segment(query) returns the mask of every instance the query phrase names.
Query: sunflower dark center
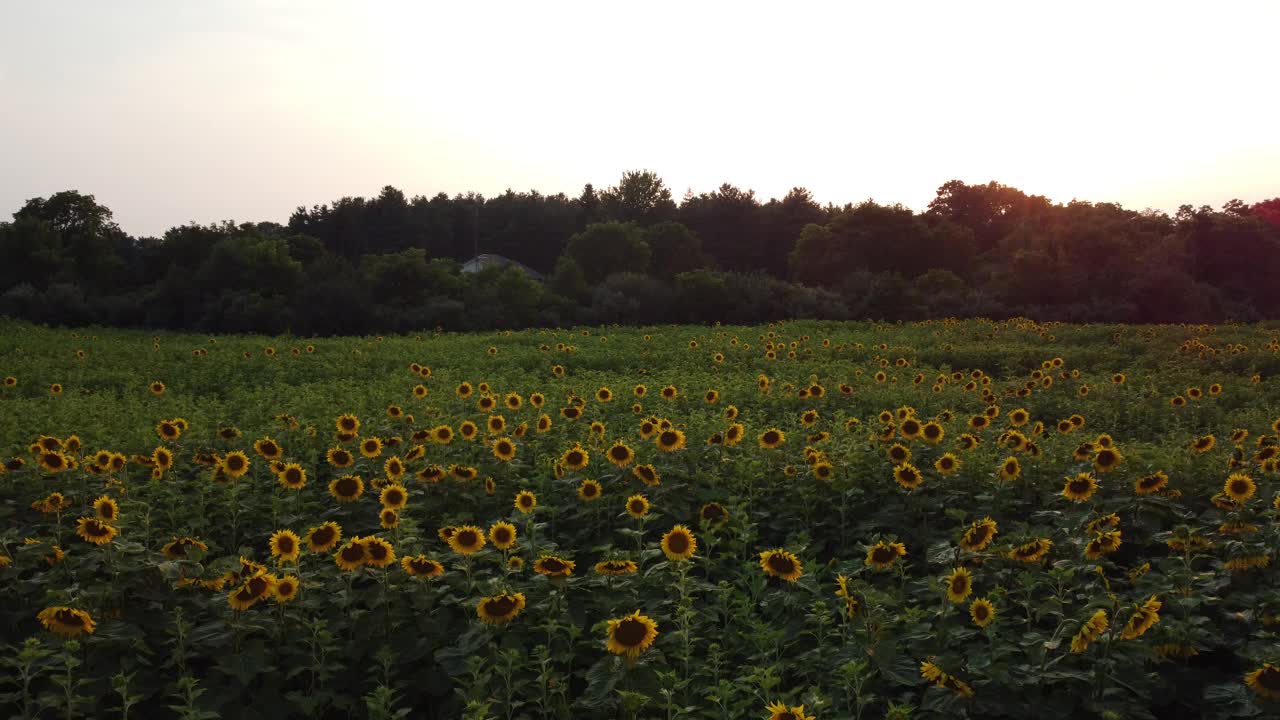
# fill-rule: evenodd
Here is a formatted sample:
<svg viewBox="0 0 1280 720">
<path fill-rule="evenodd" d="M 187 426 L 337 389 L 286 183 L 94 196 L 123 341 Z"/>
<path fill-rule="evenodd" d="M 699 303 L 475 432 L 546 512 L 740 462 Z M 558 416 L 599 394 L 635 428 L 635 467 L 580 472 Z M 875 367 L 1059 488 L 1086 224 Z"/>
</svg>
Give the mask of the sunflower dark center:
<svg viewBox="0 0 1280 720">
<path fill-rule="evenodd" d="M 597 493 L 596 486 L 589 484 L 585 484 L 582 489 L 583 494 L 587 496 L 593 496 Z"/>
<path fill-rule="evenodd" d="M 504 527 L 495 528 L 494 535 L 494 540 L 499 543 L 506 543 L 510 541 L 511 537 L 509 529 Z"/>
<path fill-rule="evenodd" d="M 246 585 L 247 588 L 253 597 L 260 595 L 266 591 L 268 587 L 268 580 L 260 576 L 250 579 Z"/>
<path fill-rule="evenodd" d="M 358 489 L 358 485 L 354 478 L 345 477 L 338 480 L 335 488 L 340 495 L 347 496 L 354 495 Z"/>
<path fill-rule="evenodd" d="M 678 443 L 678 435 L 673 431 L 666 431 L 661 434 L 660 439 L 661 443 L 666 446 L 672 446 Z"/>
<path fill-rule="evenodd" d="M 498 598 L 487 600 L 485 604 L 486 611 L 491 615 L 499 617 L 504 617 L 510 614 L 514 611 L 516 604 L 514 600 L 508 596 L 502 596 Z"/>
<path fill-rule="evenodd" d="M 676 554 L 684 554 L 689 548 L 689 537 L 683 533 L 674 533 L 668 537 L 668 546 L 671 551 Z"/>
<path fill-rule="evenodd" d="M 632 513 L 641 513 L 645 510 L 645 506 L 643 502 L 636 500 L 629 503 L 629 508 Z"/>
<path fill-rule="evenodd" d="M 779 438 L 777 432 L 773 431 L 767 431 L 764 436 L 764 441 L 771 444 L 777 442 Z"/>
<path fill-rule="evenodd" d="M 86 532 L 91 535 L 96 536 L 104 536 L 110 534 L 110 530 L 109 527 L 96 521 L 90 521 L 85 524 Z"/>
<path fill-rule="evenodd" d="M 953 592 L 957 593 L 961 593 L 968 588 L 968 578 L 962 575 L 960 575 L 951 579 L 950 586 Z"/>
<path fill-rule="evenodd" d="M 63 609 L 56 612 L 54 616 L 56 621 L 64 625 L 79 626 L 84 625 L 84 619 L 70 609 Z"/>
<path fill-rule="evenodd" d="M 1242 495 L 1248 493 L 1248 483 L 1242 480 L 1236 480 L 1231 482 L 1231 490 L 1234 495 Z"/>
<path fill-rule="evenodd" d="M 984 605 L 978 605 L 974 607 L 974 615 L 980 620 L 985 620 L 989 613 L 988 608 Z"/>
<path fill-rule="evenodd" d="M 617 626 L 614 633 L 615 640 L 620 644 L 627 647 L 636 647 L 642 645 L 647 635 L 648 629 L 646 625 L 638 620 L 630 619 L 626 619 Z"/>
<path fill-rule="evenodd" d="M 285 554 L 289 554 L 293 552 L 296 547 L 292 538 L 287 536 L 281 536 L 277 542 L 277 546 L 281 553 Z"/>
<path fill-rule="evenodd" d="M 1087 480 L 1079 479 L 1074 479 L 1069 484 L 1071 492 L 1075 494 L 1082 494 L 1088 492 L 1090 488 L 1090 484 Z"/>
<path fill-rule="evenodd" d="M 330 528 L 322 528 L 313 533 L 311 538 L 313 543 L 317 545 L 324 545 L 332 541 L 335 532 Z"/>
<path fill-rule="evenodd" d="M 475 531 L 469 530 L 464 530 L 456 534 L 457 542 L 464 547 L 470 547 L 476 545 L 479 540 L 479 536 Z"/>
<path fill-rule="evenodd" d="M 768 558 L 767 562 L 770 569 L 779 574 L 784 575 L 793 573 L 795 569 L 795 563 L 789 558 L 783 555 L 775 553 Z"/>
<path fill-rule="evenodd" d="M 557 558 L 544 558 L 541 564 L 544 570 L 553 573 L 562 572 L 565 568 L 565 564 Z"/>
<path fill-rule="evenodd" d="M 365 551 L 364 546 L 357 544 L 353 544 L 344 548 L 341 552 L 341 556 L 344 561 L 351 562 L 361 561 L 365 556 Z"/>
<path fill-rule="evenodd" d="M 1258 684 L 1274 692 L 1280 692 L 1280 669 L 1272 667 L 1266 667 L 1257 677 Z"/>
<path fill-rule="evenodd" d="M 387 502 L 392 505 L 399 505 L 404 499 L 402 493 L 393 490 L 387 493 Z"/>
<path fill-rule="evenodd" d="M 371 543 L 367 549 L 371 558 L 377 561 L 384 560 L 388 555 L 388 548 L 384 545 L 380 543 Z"/>
<path fill-rule="evenodd" d="M 566 460 L 569 465 L 578 465 L 582 463 L 583 459 L 582 452 L 574 450 L 569 452 L 566 456 Z"/>
</svg>

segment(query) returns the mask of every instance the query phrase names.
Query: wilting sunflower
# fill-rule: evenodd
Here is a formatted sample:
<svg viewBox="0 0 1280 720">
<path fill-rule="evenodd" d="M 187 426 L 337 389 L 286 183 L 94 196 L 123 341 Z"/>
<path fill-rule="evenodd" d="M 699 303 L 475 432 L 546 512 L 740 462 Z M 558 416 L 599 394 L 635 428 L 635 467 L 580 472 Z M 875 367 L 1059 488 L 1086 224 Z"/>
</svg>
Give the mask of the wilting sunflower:
<svg viewBox="0 0 1280 720">
<path fill-rule="evenodd" d="M 448 539 L 448 544 L 453 551 L 462 555 L 471 555 L 477 553 L 485 546 L 486 542 L 484 531 L 480 527 L 469 525 L 454 527 L 454 532 Z M 511 540 L 514 542 L 514 533 Z"/>
<path fill-rule="evenodd" d="M 560 459 L 560 464 L 567 470 L 578 471 L 587 467 L 589 463 L 589 455 L 588 451 L 579 445 L 575 446 L 564 452 Z"/>
<path fill-rule="evenodd" d="M 1039 562 L 1051 549 L 1053 544 L 1052 541 L 1046 538 L 1039 538 L 1014 547 L 1008 554 L 1008 558 L 1026 563 Z"/>
<path fill-rule="evenodd" d="M 699 511 L 699 519 L 704 527 L 710 526 L 721 527 L 725 525 L 729 519 L 729 512 L 719 503 L 712 502 L 703 505 Z"/>
<path fill-rule="evenodd" d="M 450 465 L 449 470 L 451 475 L 456 479 L 462 481 L 469 481 L 474 479 L 478 474 L 478 470 L 472 466 L 454 465 Z"/>
<path fill-rule="evenodd" d="M 1103 610 L 1097 610 L 1082 626 L 1072 640 L 1070 648 L 1072 653 L 1082 653 L 1108 629 L 1109 625 L 1107 613 Z"/>
<path fill-rule="evenodd" d="M 894 468 L 894 479 L 897 484 L 903 488 L 909 490 L 913 490 L 919 487 L 923 482 L 923 476 L 917 468 L 910 463 L 904 462 Z"/>
<path fill-rule="evenodd" d="M 952 691 L 963 697 L 972 697 L 974 692 L 968 684 L 951 675 L 944 672 L 936 664 L 926 661 L 921 663 L 921 676 L 928 680 L 936 687 Z"/>
<path fill-rule="evenodd" d="M 258 574 L 247 579 L 235 590 L 228 595 L 228 601 L 231 607 L 238 611 L 244 611 L 249 609 L 258 602 L 272 596 L 276 580 L 273 576 L 266 574 Z"/>
<path fill-rule="evenodd" d="M 336 563 L 341 570 L 348 572 L 353 571 L 363 566 L 368 561 L 369 556 L 364 539 L 359 536 L 354 536 L 338 550 L 334 557 Z"/>
<path fill-rule="evenodd" d="M 328 489 L 329 493 L 340 503 L 349 503 L 357 501 L 364 494 L 365 486 L 361 477 L 357 475 L 346 475 L 329 482 Z"/>
<path fill-rule="evenodd" d="M 1264 663 L 1261 667 L 1251 671 L 1244 676 L 1245 683 L 1257 694 L 1267 700 L 1280 700 L 1280 667 L 1269 663 Z"/>
<path fill-rule="evenodd" d="M 1223 492 L 1231 500 L 1237 503 L 1243 503 L 1255 496 L 1257 490 L 1257 486 L 1254 480 L 1246 474 L 1242 473 L 1232 473 L 1224 484 Z"/>
<path fill-rule="evenodd" d="M 1061 494 L 1064 498 L 1076 502 L 1084 502 L 1091 498 L 1098 489 L 1098 482 L 1091 472 L 1082 472 L 1071 478 L 1067 478 Z"/>
<path fill-rule="evenodd" d="M 162 552 L 168 560 L 178 560 L 186 557 L 188 548 L 194 548 L 203 553 L 207 552 L 208 548 L 206 544 L 196 539 L 183 537 L 185 538 L 176 538 L 162 547 Z"/>
<path fill-rule="evenodd" d="M 967 599 L 972 593 L 972 573 L 966 567 L 954 568 L 946 580 L 946 597 L 953 603 L 960 603 Z"/>
<path fill-rule="evenodd" d="M 1086 546 L 1085 557 L 1091 560 L 1096 560 L 1117 551 L 1122 543 L 1122 534 L 1120 530 L 1112 530 L 1097 533 Z"/>
<path fill-rule="evenodd" d="M 1159 613 L 1163 603 L 1156 596 L 1152 596 L 1135 610 L 1133 614 L 1122 631 L 1121 638 L 1127 640 L 1135 639 L 1144 634 L 1160 620 Z"/>
<path fill-rule="evenodd" d="M 1191 451 L 1196 454 L 1203 454 L 1208 452 L 1213 449 L 1216 443 L 1216 437 L 1211 434 L 1198 437 L 1190 446 Z"/>
<path fill-rule="evenodd" d="M 985 598 L 980 598 L 973 601 L 970 606 L 970 616 L 972 620 L 977 627 L 984 628 L 991 624 L 995 619 L 996 611 L 992 602 Z"/>
<path fill-rule="evenodd" d="M 488 537 L 490 542 L 499 550 L 508 550 L 515 546 L 517 538 L 517 529 L 513 524 L 504 521 L 500 521 L 493 524 L 488 531 Z"/>
<path fill-rule="evenodd" d="M 577 493 L 579 499 L 585 502 L 591 502 L 599 499 L 602 494 L 602 486 L 598 481 L 591 479 L 584 479 L 579 486 Z"/>
<path fill-rule="evenodd" d="M 662 537 L 661 546 L 663 552 L 671 562 L 687 561 L 694 556 L 698 546 L 696 538 L 689 528 L 683 525 L 676 525 Z"/>
<path fill-rule="evenodd" d="M 119 532 L 117 528 L 95 518 L 82 517 L 77 520 L 77 534 L 87 542 L 97 545 L 105 545 L 111 542 Z"/>
<path fill-rule="evenodd" d="M 1162 470 L 1157 472 L 1144 476 L 1135 481 L 1134 486 L 1135 493 L 1141 495 L 1149 495 L 1160 491 L 1169 483 L 1169 477 Z"/>
<path fill-rule="evenodd" d="M 557 556 L 545 555 L 538 558 L 534 564 L 534 571 L 539 574 L 552 578 L 562 578 L 572 576 L 577 564 L 573 561 L 564 559 Z"/>
<path fill-rule="evenodd" d="M 636 466 L 633 470 L 633 475 L 642 482 L 649 486 L 657 486 L 661 484 L 661 476 L 652 464 L 643 464 Z"/>
<path fill-rule="evenodd" d="M 401 559 L 400 564 L 404 571 L 411 576 L 420 579 L 429 579 L 439 577 L 444 574 L 444 566 L 437 561 L 430 559 L 425 555 L 406 556 Z"/>
<path fill-rule="evenodd" d="M 979 552 L 985 549 L 993 540 L 998 533 L 997 523 L 989 517 L 984 517 L 983 519 L 972 523 L 962 534 L 959 544 L 965 550 L 971 552 Z"/>
<path fill-rule="evenodd" d="M 805 705 L 793 706 L 789 707 L 781 702 L 774 702 L 766 706 L 765 711 L 770 713 L 769 720 L 815 720 L 814 716 L 805 715 Z"/>
<path fill-rule="evenodd" d="M 521 490 L 515 495 L 514 504 L 515 509 L 522 513 L 527 514 L 532 512 L 537 507 L 537 500 L 536 496 L 533 492 L 526 490 Z"/>
<path fill-rule="evenodd" d="M 607 560 L 596 564 L 593 569 L 598 575 L 620 576 L 632 574 L 638 571 L 638 566 L 634 561 L 628 560 Z"/>
<path fill-rule="evenodd" d="M 276 558 L 279 564 L 296 562 L 301 554 L 301 540 L 297 534 L 290 530 L 277 530 L 270 538 L 270 551 L 272 556 Z"/>
<path fill-rule="evenodd" d="M 759 446 L 763 449 L 774 449 L 780 446 L 785 440 L 785 435 L 780 429 L 772 428 L 761 433 L 758 437 Z"/>
<path fill-rule="evenodd" d="M 308 550 L 315 553 L 327 552 L 335 547 L 342 538 L 342 528 L 335 522 L 329 521 L 309 529 L 306 535 Z"/>
<path fill-rule="evenodd" d="M 656 622 L 637 610 L 628 616 L 608 620 L 606 646 L 608 651 L 615 655 L 631 657 L 637 657 L 652 646 L 658 634 Z"/>
<path fill-rule="evenodd" d="M 759 556 L 759 563 L 763 571 L 769 576 L 779 578 L 788 582 L 796 582 L 803 574 L 803 564 L 796 555 L 780 548 L 763 551 Z"/>
<path fill-rule="evenodd" d="M 502 462 L 507 462 L 515 458 L 516 454 L 516 444 L 509 438 L 504 437 L 494 440 L 492 447 L 492 452 L 495 458 Z"/>
<path fill-rule="evenodd" d="M 649 513 L 650 507 L 650 503 L 644 495 L 638 494 L 628 497 L 626 504 L 626 510 L 628 514 L 637 519 L 642 519 Z"/>
<path fill-rule="evenodd" d="M 524 594 L 520 593 L 505 593 L 483 598 L 477 605 L 477 615 L 482 622 L 493 625 L 503 625 L 513 620 L 525 609 L 526 601 Z"/>
<path fill-rule="evenodd" d="M 96 628 L 96 624 L 88 612 L 79 609 L 62 606 L 54 606 L 46 608 L 37 614 L 37 618 L 48 631 L 66 638 L 73 638 L 83 634 L 92 634 Z"/>
</svg>

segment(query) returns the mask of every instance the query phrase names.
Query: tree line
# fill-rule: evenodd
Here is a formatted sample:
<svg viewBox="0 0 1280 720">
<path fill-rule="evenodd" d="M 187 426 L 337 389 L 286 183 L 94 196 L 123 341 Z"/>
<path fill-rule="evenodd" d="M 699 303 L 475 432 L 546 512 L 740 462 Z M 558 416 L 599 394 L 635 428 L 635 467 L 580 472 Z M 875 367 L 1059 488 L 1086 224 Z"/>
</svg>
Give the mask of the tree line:
<svg viewBox="0 0 1280 720">
<path fill-rule="evenodd" d="M 1129 322 L 1255 321 L 1280 315 L 1280 198 L 1251 205 L 1233 199 L 1219 209 L 1184 205 L 1174 214 L 1080 201 L 1059 204 L 999 183 L 946 182 L 923 212 L 874 202 L 822 206 L 803 187 L 766 202 L 732 185 L 676 199 L 653 171 L 631 171 L 605 190 L 586 185 L 578 197 L 511 192 L 488 198 L 475 193 L 409 197 L 390 185 L 373 198 L 351 197 L 295 211 L 285 225 L 274 222 L 191 224 L 170 228 L 161 238 L 128 236 L 94 197 L 71 190 L 30 200 L 0 227 L 0 314 L 48 324 L 96 324 L 216 332 L 355 334 L 441 328 L 461 330 L 596 323 L 757 322 L 788 318 L 903 320 L 942 317 L 1022 315 L 1042 320 Z M 538 273 L 536 278 L 515 264 L 462 273 L 462 263 L 479 253 L 505 256 Z"/>
</svg>

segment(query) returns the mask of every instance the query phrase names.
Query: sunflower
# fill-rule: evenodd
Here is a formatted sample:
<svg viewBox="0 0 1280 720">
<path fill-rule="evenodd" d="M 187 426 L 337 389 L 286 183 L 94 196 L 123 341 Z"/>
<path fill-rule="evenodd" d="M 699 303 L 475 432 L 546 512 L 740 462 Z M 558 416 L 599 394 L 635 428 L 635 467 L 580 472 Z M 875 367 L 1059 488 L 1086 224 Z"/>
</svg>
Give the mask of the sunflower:
<svg viewBox="0 0 1280 720">
<path fill-rule="evenodd" d="M 298 463 L 289 463 L 284 466 L 277 475 L 278 482 L 287 489 L 298 491 L 307 484 L 307 475 L 305 470 Z"/>
<path fill-rule="evenodd" d="M 1003 461 L 999 468 L 998 475 L 1002 480 L 1009 481 L 1016 480 L 1021 474 L 1021 465 L 1016 457 L 1010 456 Z"/>
<path fill-rule="evenodd" d="M 1085 557 L 1092 560 L 1097 560 L 1118 550 L 1122 543 L 1120 529 L 1096 533 L 1086 546 Z"/>
<path fill-rule="evenodd" d="M 359 536 L 353 537 L 338 550 L 334 557 L 336 563 L 341 570 L 349 572 L 362 567 L 369 559 L 369 554 L 364 539 Z"/>
<path fill-rule="evenodd" d="M 739 444 L 745 435 L 745 428 L 743 424 L 739 423 L 734 423 L 727 428 L 724 434 L 724 444 L 731 447 Z"/>
<path fill-rule="evenodd" d="M 676 525 L 661 538 L 661 547 L 663 552 L 669 560 L 673 562 L 689 560 L 696 553 L 698 545 L 696 537 L 685 525 Z"/>
<path fill-rule="evenodd" d="M 957 444 L 960 450 L 969 450 L 978 447 L 981 443 L 981 439 L 974 435 L 968 433 L 964 433 L 958 439 Z"/>
<path fill-rule="evenodd" d="M 967 599 L 972 593 L 972 576 L 971 571 L 966 568 L 961 567 L 959 568 L 954 568 L 948 577 L 946 587 L 946 594 L 948 599 L 954 603 L 960 603 Z"/>
<path fill-rule="evenodd" d="M 41 468 L 50 473 L 60 473 L 70 468 L 71 464 L 68 457 L 57 451 L 47 451 L 40 453 L 38 459 L 38 463 Z"/>
<path fill-rule="evenodd" d="M 253 445 L 255 452 L 264 459 L 269 461 L 281 459 L 283 451 L 280 445 L 273 439 L 269 437 L 264 437 L 255 441 Z"/>
<path fill-rule="evenodd" d="M 803 574 L 803 564 L 796 555 L 780 548 L 760 552 L 759 563 L 766 575 L 778 578 L 788 582 L 796 582 Z"/>
<path fill-rule="evenodd" d="M 475 479 L 478 473 L 477 469 L 471 466 L 455 465 L 450 465 L 449 470 L 450 474 L 456 479 L 462 481 L 469 481 Z"/>
<path fill-rule="evenodd" d="M 560 459 L 560 463 L 566 470 L 578 471 L 587 467 L 589 463 L 589 453 L 579 445 L 576 445 L 564 452 Z"/>
<path fill-rule="evenodd" d="M 960 546 L 965 550 L 971 552 L 979 552 L 985 549 L 993 540 L 998 533 L 998 524 L 988 516 L 972 523 L 963 533 L 959 542 Z"/>
<path fill-rule="evenodd" d="M 523 593 L 503 593 L 503 594 L 483 598 L 477 605 L 477 614 L 482 622 L 492 625 L 503 625 L 513 620 L 524 610 L 526 603 L 526 599 Z"/>
<path fill-rule="evenodd" d="M 1157 472 L 1144 476 L 1136 480 L 1134 484 L 1135 493 L 1139 495 L 1149 495 L 1160 491 L 1166 486 L 1169 480 L 1168 476 L 1162 470 Z"/>
<path fill-rule="evenodd" d="M 245 580 L 242 585 L 228 595 L 228 601 L 232 608 L 238 611 L 244 611 L 249 609 L 259 601 L 272 595 L 276 580 L 273 576 L 260 572 Z"/>
<path fill-rule="evenodd" d="M 1108 629 L 1109 625 L 1107 613 L 1103 610 L 1097 610 L 1082 626 L 1072 640 L 1070 647 L 1072 653 L 1082 653 Z"/>
<path fill-rule="evenodd" d="M 913 490 L 919 487 L 923 482 L 923 475 L 914 465 L 905 462 L 895 467 L 893 473 L 895 482 L 904 489 Z"/>
<path fill-rule="evenodd" d="M 484 531 L 474 525 L 458 525 L 449 538 L 449 548 L 460 555 L 474 555 L 484 549 L 485 544 Z M 511 542 L 516 542 L 515 532 L 512 532 Z"/>
<path fill-rule="evenodd" d="M 1249 476 L 1243 473 L 1232 473 L 1225 483 L 1223 491 L 1226 496 L 1236 503 L 1243 503 L 1252 498 L 1255 494 L 1257 490 L 1257 486 L 1254 480 Z"/>
<path fill-rule="evenodd" d="M 638 494 L 628 497 L 626 504 L 626 510 L 628 514 L 637 519 L 642 519 L 649 513 L 651 505 L 644 495 Z"/>
<path fill-rule="evenodd" d="M 943 476 L 948 476 L 953 474 L 959 470 L 963 462 L 952 453 L 945 453 L 936 460 L 933 467 Z"/>
<path fill-rule="evenodd" d="M 107 522 L 113 521 L 118 519 L 119 511 L 118 503 L 113 499 L 105 495 L 98 498 L 94 501 L 92 506 L 99 520 Z"/>
<path fill-rule="evenodd" d="M 290 530 L 278 530 L 270 536 L 270 554 L 277 559 L 278 564 L 295 563 L 301 554 L 301 540 L 297 534 Z"/>
<path fill-rule="evenodd" d="M 342 538 L 342 528 L 335 522 L 329 521 L 309 529 L 305 537 L 309 551 L 316 553 L 327 552 L 335 547 Z"/>
<path fill-rule="evenodd" d="M 361 477 L 357 475 L 347 475 L 330 481 L 328 488 L 329 493 L 340 503 L 349 503 L 357 501 L 364 493 L 364 483 Z"/>
<path fill-rule="evenodd" d="M 117 528 L 95 518 L 82 517 L 77 520 L 77 534 L 87 542 L 97 545 L 104 545 L 109 543 L 116 537 L 119 532 Z"/>
<path fill-rule="evenodd" d="M 972 697 L 974 692 L 968 684 L 957 678 L 942 671 L 938 666 L 926 661 L 921 663 L 921 676 L 927 679 L 936 687 L 952 691 L 963 697 Z"/>
<path fill-rule="evenodd" d="M 299 578 L 293 575 L 287 575 L 275 581 L 273 589 L 273 599 L 278 603 L 284 603 L 289 602 L 296 598 L 300 590 L 300 583 Z"/>
<path fill-rule="evenodd" d="M 1280 700 L 1280 667 L 1269 663 L 1264 663 L 1261 667 L 1251 671 L 1244 676 L 1245 683 L 1257 694 L 1266 700 Z"/>
<path fill-rule="evenodd" d="M 1083 502 L 1089 499 L 1095 494 L 1099 487 L 1097 479 L 1089 472 L 1078 473 L 1074 478 L 1067 478 L 1061 494 L 1064 498 L 1076 502 Z"/>
<path fill-rule="evenodd" d="M 572 576 L 577 564 L 573 561 L 564 559 L 557 556 L 547 555 L 543 555 L 534 562 L 534 571 L 539 574 L 552 578 L 563 578 Z"/>
<path fill-rule="evenodd" d="M 1051 549 L 1053 544 L 1051 540 L 1044 538 L 1039 538 L 1014 547 L 1008 554 L 1009 558 L 1015 560 L 1029 563 L 1038 562 L 1043 559 Z"/>
<path fill-rule="evenodd" d="M 383 568 L 393 563 L 396 557 L 393 546 L 387 540 L 377 537 L 367 537 L 362 540 L 367 557 L 365 563 L 373 567 Z"/>
<path fill-rule="evenodd" d="M 649 464 L 637 465 L 633 470 L 633 475 L 642 482 L 649 486 L 657 486 L 661 484 L 661 476 L 653 465 Z"/>
<path fill-rule="evenodd" d="M 162 552 L 168 560 L 177 560 L 185 558 L 188 548 L 195 548 L 204 554 L 209 550 L 206 544 L 196 539 L 184 537 L 185 538 L 176 538 L 162 547 Z"/>
<path fill-rule="evenodd" d="M 585 502 L 591 502 L 599 499 L 602 494 L 602 486 L 598 481 L 591 479 L 584 479 L 579 486 L 577 493 L 579 499 Z"/>
<path fill-rule="evenodd" d="M 990 419 L 984 415 L 975 415 L 969 419 L 968 423 L 971 428 L 976 431 L 980 431 L 986 428 L 990 423 Z"/>
<path fill-rule="evenodd" d="M 912 458 L 912 454 L 909 448 L 899 443 L 895 443 L 886 450 L 886 454 L 891 463 L 898 465 L 909 462 Z"/>
<path fill-rule="evenodd" d="M 994 620 L 996 615 L 996 611 L 992 602 L 985 598 L 980 598 L 973 601 L 970 606 L 970 616 L 974 624 L 980 628 L 984 628 L 991 624 Z"/>
<path fill-rule="evenodd" d="M 444 574 L 444 566 L 437 561 L 430 559 L 425 555 L 406 556 L 401 559 L 400 564 L 404 571 L 412 577 L 423 579 L 429 579 L 439 577 Z"/>
<path fill-rule="evenodd" d="M 500 521 L 493 524 L 488 531 L 488 537 L 490 542 L 499 550 L 508 550 L 515 546 L 517 538 L 517 531 L 515 526 L 508 522 Z"/>
<path fill-rule="evenodd" d="M 666 400 L 675 400 L 678 396 L 678 389 L 673 385 L 666 385 L 660 392 L 661 397 Z"/>
<path fill-rule="evenodd" d="M 399 510 L 407 505 L 408 497 L 407 489 L 403 485 L 397 484 L 391 484 L 382 488 L 379 499 L 384 508 L 395 510 Z"/>
<path fill-rule="evenodd" d="M 537 498 L 535 494 L 528 490 L 521 490 L 515 495 L 514 504 L 515 509 L 522 513 L 527 514 L 532 512 L 537 507 Z"/>
<path fill-rule="evenodd" d="M 908 417 L 899 421 L 898 429 L 904 438 L 911 440 L 917 439 L 921 436 L 923 424 L 913 417 Z"/>
<path fill-rule="evenodd" d="M 74 638 L 83 633 L 92 634 L 96 628 L 96 624 L 88 612 L 79 609 L 62 606 L 45 607 L 36 617 L 47 630 L 65 638 Z"/>
<path fill-rule="evenodd" d="M 631 614 L 618 619 L 610 619 L 607 624 L 607 631 L 606 647 L 611 654 L 636 658 L 652 646 L 658 634 L 656 622 L 637 610 Z"/>
<path fill-rule="evenodd" d="M 593 569 L 598 575 L 620 576 L 632 574 L 638 571 L 638 566 L 634 561 L 628 560 L 607 560 L 596 564 Z"/>
<path fill-rule="evenodd" d="M 790 708 L 782 702 L 775 702 L 766 706 L 766 712 L 770 713 L 769 720 L 815 720 L 814 716 L 806 715 L 804 705 L 792 706 Z"/>
<path fill-rule="evenodd" d="M 699 511 L 699 520 L 704 527 L 709 526 L 721 527 L 728 523 L 729 517 L 728 511 L 719 503 L 712 502 L 703 505 Z"/>
<path fill-rule="evenodd" d="M 1124 628 L 1121 635 L 1122 639 L 1129 640 L 1135 639 L 1144 634 L 1160 620 L 1159 611 L 1162 606 L 1162 602 L 1158 600 L 1156 596 L 1152 596 L 1136 609 Z"/>
<path fill-rule="evenodd" d="M 666 452 L 672 452 L 686 447 L 686 438 L 683 432 L 677 429 L 668 429 L 659 433 L 656 437 L 655 443 L 659 449 Z"/>
<path fill-rule="evenodd" d="M 758 437 L 759 446 L 764 449 L 774 449 L 780 446 L 785 440 L 785 435 L 780 429 L 772 428 L 761 433 Z"/>
</svg>

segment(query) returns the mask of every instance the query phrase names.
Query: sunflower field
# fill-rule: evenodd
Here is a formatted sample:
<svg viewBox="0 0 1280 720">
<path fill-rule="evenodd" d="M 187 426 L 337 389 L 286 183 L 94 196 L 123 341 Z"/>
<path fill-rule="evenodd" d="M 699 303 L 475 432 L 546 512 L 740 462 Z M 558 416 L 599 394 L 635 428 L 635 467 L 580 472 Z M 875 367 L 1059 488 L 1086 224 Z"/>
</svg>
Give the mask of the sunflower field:
<svg viewBox="0 0 1280 720">
<path fill-rule="evenodd" d="M 0 320 L 0 708 L 14 718 L 772 718 L 1230 718 L 1280 715 L 1280 331 L 1266 326 L 1087 326 L 970 320 L 899 324 L 792 322 L 753 327 L 605 327 L 349 338 L 160 335 L 113 329 L 52 329 Z"/>
</svg>

